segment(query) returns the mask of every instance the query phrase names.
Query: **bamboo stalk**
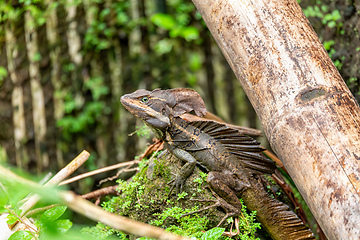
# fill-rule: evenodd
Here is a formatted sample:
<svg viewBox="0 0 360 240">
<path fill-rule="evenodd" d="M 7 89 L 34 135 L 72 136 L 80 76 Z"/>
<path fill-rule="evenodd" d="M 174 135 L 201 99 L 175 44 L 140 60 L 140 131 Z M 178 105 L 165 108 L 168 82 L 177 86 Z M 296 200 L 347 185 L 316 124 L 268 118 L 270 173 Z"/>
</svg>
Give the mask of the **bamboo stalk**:
<svg viewBox="0 0 360 240">
<path fill-rule="evenodd" d="M 29 64 L 29 70 L 31 90 L 33 113 L 34 128 L 35 138 L 35 149 L 37 161 L 37 171 L 40 173 L 45 168 L 49 165 L 49 157 L 47 152 L 43 150 L 43 146 L 46 146 L 45 139 L 47 130 L 45 110 L 44 93 L 41 84 L 41 79 L 39 61 L 35 59 L 39 53 L 38 42 L 38 38 L 37 33 L 35 27 L 35 20 L 29 11 L 25 11 L 25 35 L 27 52 Z"/>
<path fill-rule="evenodd" d="M 68 47 L 68 51 L 72 61 L 73 62 L 77 65 L 79 65 L 82 63 L 83 59 L 80 51 L 81 47 L 81 40 L 79 35 L 77 31 L 77 23 L 75 19 L 77 11 L 77 4 L 74 3 L 74 0 L 67 0 L 66 8 L 67 12 L 66 20 L 69 22 L 69 26 L 67 32 Z"/>
<path fill-rule="evenodd" d="M 26 129 L 24 109 L 24 104 L 23 87 L 19 82 L 16 70 L 15 62 L 14 62 L 17 57 L 19 52 L 17 48 L 17 40 L 14 34 L 11 24 L 5 24 L 5 34 L 6 48 L 8 67 L 10 78 L 14 85 L 14 88 L 12 92 L 12 100 L 13 116 L 14 134 L 16 161 L 17 166 L 21 168 L 27 162 L 29 158 L 26 149 L 25 145 L 26 133 Z"/>
<path fill-rule="evenodd" d="M 46 23 L 46 32 L 48 41 L 50 46 L 51 46 L 50 50 L 51 68 L 51 82 L 54 88 L 53 98 L 54 102 L 54 117 L 56 121 L 62 118 L 64 114 L 64 103 L 62 99 L 63 91 L 61 86 L 60 71 L 61 68 L 60 63 L 60 46 L 56 43 L 59 41 L 60 37 L 58 33 L 58 19 L 57 15 L 56 8 L 53 8 L 54 2 L 53 0 L 46 0 L 45 2 L 47 6 L 49 12 Z M 58 166 L 59 168 L 64 165 L 64 161 L 62 152 L 60 148 L 59 137 L 56 141 L 56 154 Z M 56 134 L 58 136 L 61 134 L 57 131 Z"/>
</svg>

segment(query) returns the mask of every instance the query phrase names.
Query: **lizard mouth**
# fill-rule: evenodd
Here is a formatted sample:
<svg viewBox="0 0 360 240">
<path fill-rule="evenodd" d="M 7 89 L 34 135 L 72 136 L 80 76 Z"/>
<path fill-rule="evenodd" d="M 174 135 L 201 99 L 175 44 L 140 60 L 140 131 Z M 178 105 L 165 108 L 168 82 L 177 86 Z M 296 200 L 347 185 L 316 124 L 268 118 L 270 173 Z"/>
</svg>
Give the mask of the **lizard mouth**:
<svg viewBox="0 0 360 240">
<path fill-rule="evenodd" d="M 157 123 L 156 125 L 163 126 L 169 126 L 170 124 L 170 119 L 166 116 L 165 116 L 153 109 L 147 105 L 142 103 L 138 100 L 127 96 L 128 95 L 125 95 L 120 98 L 120 101 L 125 108 L 131 113 L 137 117 L 142 119 L 147 122 L 152 124 Z"/>
</svg>

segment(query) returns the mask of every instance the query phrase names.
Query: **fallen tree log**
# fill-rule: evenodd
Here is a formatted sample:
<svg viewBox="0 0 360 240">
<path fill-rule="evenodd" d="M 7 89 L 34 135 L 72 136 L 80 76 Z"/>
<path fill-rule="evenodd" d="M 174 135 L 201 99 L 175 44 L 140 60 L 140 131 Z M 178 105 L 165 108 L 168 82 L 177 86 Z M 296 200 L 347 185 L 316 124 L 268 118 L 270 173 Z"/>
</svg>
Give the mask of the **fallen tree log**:
<svg viewBox="0 0 360 240">
<path fill-rule="evenodd" d="M 193 0 L 193 1 L 244 89 L 261 121 L 266 135 L 272 147 L 285 166 L 318 222 L 329 239 L 359 239 L 360 231 L 360 108 L 316 35 L 297 2 L 293 0 L 257 0 L 253 1 L 243 0 Z"/>
</svg>

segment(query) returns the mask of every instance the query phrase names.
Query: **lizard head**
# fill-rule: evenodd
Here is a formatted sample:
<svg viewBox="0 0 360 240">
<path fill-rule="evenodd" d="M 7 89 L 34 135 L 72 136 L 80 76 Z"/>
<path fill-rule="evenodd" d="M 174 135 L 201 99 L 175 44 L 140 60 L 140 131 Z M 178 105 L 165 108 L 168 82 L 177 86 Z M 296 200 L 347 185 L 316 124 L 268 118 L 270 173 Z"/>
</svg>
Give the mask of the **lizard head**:
<svg viewBox="0 0 360 240">
<path fill-rule="evenodd" d="M 177 117 L 185 113 L 193 111 L 199 116 L 204 116 L 206 113 L 206 107 L 200 95 L 194 90 L 183 88 L 164 90 L 156 89 L 152 91 L 141 89 L 129 94 L 123 95 L 120 100 L 121 102 L 127 110 L 137 117 L 142 119 L 149 125 L 158 128 L 163 129 L 170 126 L 170 115 Z"/>
</svg>

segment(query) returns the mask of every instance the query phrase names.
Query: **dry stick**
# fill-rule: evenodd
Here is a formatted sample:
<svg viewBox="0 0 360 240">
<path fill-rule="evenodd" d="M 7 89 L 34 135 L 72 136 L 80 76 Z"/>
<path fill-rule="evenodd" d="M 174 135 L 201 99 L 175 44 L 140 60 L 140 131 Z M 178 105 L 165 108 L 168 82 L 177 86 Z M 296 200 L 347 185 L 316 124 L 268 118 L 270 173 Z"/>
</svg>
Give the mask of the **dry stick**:
<svg viewBox="0 0 360 240">
<path fill-rule="evenodd" d="M 89 172 L 82 174 L 79 175 L 75 177 L 62 181 L 58 186 L 63 185 L 71 183 L 87 177 L 91 176 L 104 172 L 116 169 L 122 167 L 124 167 L 138 163 L 139 163 L 139 160 L 132 160 L 134 161 L 124 162 L 126 163 L 121 163 L 106 167 Z"/>
<path fill-rule="evenodd" d="M 149 238 L 154 238 L 163 240 L 190 239 L 185 237 L 177 236 L 167 232 L 166 233 L 164 229 L 156 227 L 120 216 L 105 211 L 100 207 L 96 206 L 88 201 L 79 196 L 76 196 L 73 192 L 63 191 L 60 194 L 61 199 L 65 202 L 67 206 L 75 211 L 96 221 L 99 221 L 115 229 L 127 232 L 136 236 L 145 236 Z"/>
<path fill-rule="evenodd" d="M 123 231 L 133 235 L 159 239 L 162 240 L 190 240 L 190 238 L 179 236 L 164 231 L 164 229 L 133 220 L 108 212 L 77 195 L 69 191 L 57 191 L 54 189 L 50 189 L 29 180 L 23 178 L 6 169 L 0 165 L 0 179 L 13 183 L 20 183 L 30 188 L 39 194 L 46 197 L 58 197 L 62 203 L 63 203 L 73 210 L 87 217 L 105 224 L 117 230 Z"/>
<path fill-rule="evenodd" d="M 279 158 L 274 154 L 268 150 L 264 150 L 264 152 L 263 153 L 277 164 L 278 167 L 283 168 L 286 172 L 286 170 L 283 166 L 283 164 Z"/>
<path fill-rule="evenodd" d="M 117 189 L 118 185 L 114 185 L 114 186 L 105 187 L 105 188 L 98 189 L 89 193 L 87 193 L 80 196 L 84 198 L 84 199 L 88 199 L 99 198 L 99 197 L 108 195 L 113 194 L 118 194 L 118 193 Z"/>
<path fill-rule="evenodd" d="M 121 173 L 126 172 L 138 171 L 140 169 L 137 167 L 133 168 L 129 168 L 132 166 L 130 165 L 118 171 L 114 176 L 103 179 L 100 182 L 99 180 L 99 185 L 103 184 L 104 183 L 109 181 L 113 181 L 113 180 L 118 178 Z M 137 163 L 141 161 L 137 160 L 135 161 L 139 161 Z"/>
<path fill-rule="evenodd" d="M 52 173 L 50 172 L 48 172 L 38 183 L 41 185 L 45 184 L 48 180 L 49 182 L 49 180 L 52 176 Z"/>
<path fill-rule="evenodd" d="M 56 185 L 57 184 L 70 175 L 77 169 L 89 158 L 90 154 L 86 151 L 85 150 L 81 153 L 67 165 L 62 169 L 49 181 L 45 184 L 45 186 L 49 186 Z M 20 208 L 22 211 L 20 217 L 22 217 L 39 201 L 40 197 L 36 194 L 35 194 L 26 201 Z"/>
<path fill-rule="evenodd" d="M 115 176 L 109 177 L 100 181 L 99 183 L 100 185 L 104 183 L 104 182 L 111 181 L 117 178 L 118 178 L 119 175 L 124 172 L 138 171 L 140 169 L 138 168 L 129 168 L 133 165 L 138 163 L 146 156 L 149 151 L 150 148 L 151 150 L 153 146 L 156 146 L 160 140 L 157 141 L 157 142 L 148 147 L 148 148 L 142 156 L 138 159 L 128 162 L 126 163 L 129 165 L 117 172 L 117 173 Z M 154 157 L 160 150 L 162 148 L 157 148 L 155 152 L 152 155 L 149 160 L 150 163 L 151 161 Z M 133 163 L 132 165 L 128 163 Z"/>
</svg>

